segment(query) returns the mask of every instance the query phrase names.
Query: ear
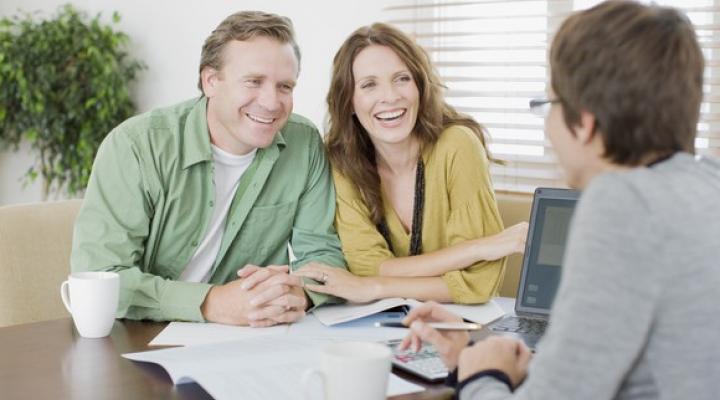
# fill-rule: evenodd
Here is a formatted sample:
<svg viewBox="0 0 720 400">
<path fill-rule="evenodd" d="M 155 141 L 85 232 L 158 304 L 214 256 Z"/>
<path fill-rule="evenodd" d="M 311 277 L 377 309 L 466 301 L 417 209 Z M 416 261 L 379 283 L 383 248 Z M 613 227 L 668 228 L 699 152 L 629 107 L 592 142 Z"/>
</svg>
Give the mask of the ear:
<svg viewBox="0 0 720 400">
<path fill-rule="evenodd" d="M 595 135 L 596 131 L 596 120 L 595 116 L 591 113 L 586 111 L 580 111 L 580 118 L 579 122 L 574 131 L 578 139 L 581 143 L 586 144 L 592 141 Z"/>
<path fill-rule="evenodd" d="M 210 98 L 215 96 L 216 91 L 216 87 L 219 80 L 221 80 L 221 72 L 211 67 L 205 66 L 201 72 L 201 79 L 203 91 L 206 97 Z"/>
</svg>

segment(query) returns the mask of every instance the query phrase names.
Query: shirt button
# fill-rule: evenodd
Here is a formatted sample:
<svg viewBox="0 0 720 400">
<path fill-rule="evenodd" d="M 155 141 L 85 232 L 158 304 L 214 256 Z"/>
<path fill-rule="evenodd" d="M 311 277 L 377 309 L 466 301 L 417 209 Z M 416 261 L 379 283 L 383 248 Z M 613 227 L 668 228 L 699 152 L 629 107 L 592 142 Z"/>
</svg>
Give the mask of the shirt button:
<svg viewBox="0 0 720 400">
<path fill-rule="evenodd" d="M 194 241 L 191 243 L 192 247 L 196 247 L 198 244 L 198 242 L 196 241 Z"/>
<path fill-rule="evenodd" d="M 213 201 L 209 201 L 209 206 L 212 207 L 213 207 L 214 203 Z"/>
</svg>

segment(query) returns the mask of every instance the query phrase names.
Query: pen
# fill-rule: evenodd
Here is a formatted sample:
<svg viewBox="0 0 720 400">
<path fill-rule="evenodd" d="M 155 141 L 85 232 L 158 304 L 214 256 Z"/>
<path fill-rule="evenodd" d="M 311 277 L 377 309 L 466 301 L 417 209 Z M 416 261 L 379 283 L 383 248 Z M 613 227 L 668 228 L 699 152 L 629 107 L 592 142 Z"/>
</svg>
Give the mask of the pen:
<svg viewBox="0 0 720 400">
<path fill-rule="evenodd" d="M 426 324 L 435 329 L 440 330 L 478 330 L 482 329 L 482 325 L 473 323 L 457 322 L 431 322 Z M 374 327 L 382 327 L 405 328 L 409 328 L 408 326 L 404 325 L 400 322 L 391 322 L 388 321 L 384 322 L 376 322 Z"/>
</svg>

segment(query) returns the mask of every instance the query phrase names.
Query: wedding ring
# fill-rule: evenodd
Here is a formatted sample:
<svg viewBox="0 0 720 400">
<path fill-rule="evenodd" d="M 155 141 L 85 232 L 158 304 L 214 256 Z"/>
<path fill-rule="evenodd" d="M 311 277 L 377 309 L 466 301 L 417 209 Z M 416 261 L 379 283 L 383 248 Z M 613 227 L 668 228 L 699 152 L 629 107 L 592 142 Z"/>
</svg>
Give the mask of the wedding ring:
<svg viewBox="0 0 720 400">
<path fill-rule="evenodd" d="M 327 283 L 328 277 L 329 276 L 325 273 L 323 273 L 321 279 L 321 280 L 323 283 Z"/>
</svg>

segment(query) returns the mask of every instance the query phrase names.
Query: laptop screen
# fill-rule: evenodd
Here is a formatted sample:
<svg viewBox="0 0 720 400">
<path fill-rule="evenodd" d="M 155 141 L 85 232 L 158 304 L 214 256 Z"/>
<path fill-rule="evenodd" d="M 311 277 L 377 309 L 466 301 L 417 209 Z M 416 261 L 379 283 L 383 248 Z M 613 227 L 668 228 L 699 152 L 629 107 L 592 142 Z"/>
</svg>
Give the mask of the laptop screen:
<svg viewBox="0 0 720 400">
<path fill-rule="evenodd" d="M 540 188 L 536 191 L 533 204 L 527 244 L 523 264 L 517 308 L 520 311 L 535 313 L 548 314 L 551 307 L 559 284 L 563 259 L 570 223 L 578 197 L 578 192 L 573 190 Z"/>
</svg>

